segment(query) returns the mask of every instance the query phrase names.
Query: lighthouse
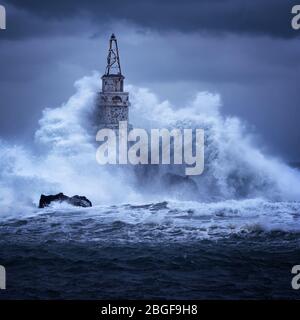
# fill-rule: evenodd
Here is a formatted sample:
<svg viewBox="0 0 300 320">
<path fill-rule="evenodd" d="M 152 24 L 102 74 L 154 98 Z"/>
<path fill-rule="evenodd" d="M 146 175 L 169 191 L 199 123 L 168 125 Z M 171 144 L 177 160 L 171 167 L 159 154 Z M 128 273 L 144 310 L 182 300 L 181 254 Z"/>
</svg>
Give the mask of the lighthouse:
<svg viewBox="0 0 300 320">
<path fill-rule="evenodd" d="M 100 128 L 105 128 L 117 130 L 119 126 L 119 121 L 129 121 L 129 112 L 128 110 L 130 105 L 128 92 L 124 92 L 124 81 L 125 77 L 122 75 L 117 40 L 114 34 L 112 34 L 109 43 L 109 47 L 107 59 L 107 64 L 105 73 L 102 77 L 102 90 L 99 94 L 97 103 L 98 117 L 98 123 Z"/>
</svg>

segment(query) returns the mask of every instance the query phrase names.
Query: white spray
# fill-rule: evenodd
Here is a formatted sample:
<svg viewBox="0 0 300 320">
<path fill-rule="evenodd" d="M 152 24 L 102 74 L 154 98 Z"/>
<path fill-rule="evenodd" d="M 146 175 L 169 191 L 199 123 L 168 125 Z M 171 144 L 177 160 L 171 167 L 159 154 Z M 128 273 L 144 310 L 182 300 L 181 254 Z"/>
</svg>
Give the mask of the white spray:
<svg viewBox="0 0 300 320">
<path fill-rule="evenodd" d="M 12 146 L 0 140 L 0 212 L 8 214 L 16 210 L 24 212 L 35 206 L 41 193 L 54 193 L 63 192 L 69 195 L 79 194 L 87 196 L 95 204 L 141 201 L 151 199 L 152 195 L 143 193 L 134 183 L 134 170 L 130 168 L 106 168 L 98 164 L 95 158 L 96 151 L 93 118 L 96 94 L 99 89 L 100 78 L 96 72 L 92 76 L 83 78 L 75 83 L 76 93 L 64 104 L 57 108 L 45 109 L 35 136 L 35 141 L 43 151 L 37 155 L 21 146 Z M 261 197 L 269 199 L 288 200 L 300 200 L 300 173 L 278 160 L 267 157 L 254 145 L 254 141 L 246 133 L 239 119 L 221 116 L 219 110 L 221 103 L 219 95 L 206 92 L 199 92 L 193 101 L 183 108 L 176 109 L 167 101 L 160 102 L 155 94 L 146 89 L 128 85 L 127 89 L 130 93 L 132 105 L 130 112 L 132 125 L 137 127 L 152 128 L 172 127 L 181 128 L 201 128 L 205 130 L 205 173 L 195 179 L 200 192 L 196 196 L 197 200 L 202 201 Z M 167 198 L 168 189 L 164 194 Z"/>
</svg>

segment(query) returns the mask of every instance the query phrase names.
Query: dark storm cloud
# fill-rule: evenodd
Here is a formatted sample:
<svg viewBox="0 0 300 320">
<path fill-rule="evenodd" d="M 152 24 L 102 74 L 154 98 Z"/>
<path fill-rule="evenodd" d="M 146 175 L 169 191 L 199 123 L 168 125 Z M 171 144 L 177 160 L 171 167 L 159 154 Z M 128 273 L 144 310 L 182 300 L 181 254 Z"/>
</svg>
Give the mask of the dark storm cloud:
<svg viewBox="0 0 300 320">
<path fill-rule="evenodd" d="M 277 0 L 267 1 L 223 0 L 191 1 L 166 0 L 99 1 L 59 0 L 46 1 L 22 0 L 0 1 L 7 5 L 7 30 L 0 31 L 0 138 L 9 139 L 27 137 L 30 142 L 44 107 L 55 107 L 61 105 L 74 91 L 73 82 L 95 69 L 102 73 L 105 67 L 109 33 L 116 32 L 119 42 L 122 66 L 127 83 L 148 87 L 158 94 L 161 99 L 169 99 L 180 108 L 198 91 L 205 90 L 220 93 L 224 102 L 223 113 L 238 116 L 257 127 L 257 131 L 278 154 L 292 160 L 300 159 L 300 135 L 298 127 L 300 112 L 298 105 L 300 61 L 300 41 L 293 35 L 300 35 L 300 31 L 293 31 L 291 27 L 291 9 L 295 1 Z"/>
<path fill-rule="evenodd" d="M 54 0 L 50 1 L 30 0 L 11 0 L 8 2 L 23 13 L 19 19 L 16 12 L 11 14 L 11 21 L 18 21 L 13 30 L 13 24 L 11 30 L 7 33 L 10 37 L 33 36 L 45 33 L 55 33 L 56 29 L 51 23 L 58 23 L 66 19 L 71 19 L 75 17 L 88 18 L 97 26 L 114 21 L 125 21 L 146 28 L 159 31 L 206 32 L 219 34 L 224 32 L 268 35 L 275 37 L 292 37 L 299 34 L 291 28 L 291 7 L 298 2 L 294 0 L 250 0 L 246 1 L 236 0 L 191 0 L 187 1 L 177 0 L 122 0 L 106 1 L 92 0 L 88 1 L 76 0 Z M 64 33 L 63 25 L 59 32 Z M 81 27 L 77 24 L 75 28 Z M 38 22 L 35 17 L 39 17 Z"/>
<path fill-rule="evenodd" d="M 58 19 L 48 16 L 40 15 L 28 8 L 24 8 L 17 6 L 12 6 L 10 1 L 8 5 L 4 2 L 6 9 L 7 19 L 7 27 L 5 31 L 2 31 L 0 39 L 14 40 L 18 40 L 38 37 L 57 36 L 64 35 L 81 33 L 85 30 L 89 30 L 91 27 L 90 19 L 82 19 L 82 17 L 68 17 Z"/>
</svg>

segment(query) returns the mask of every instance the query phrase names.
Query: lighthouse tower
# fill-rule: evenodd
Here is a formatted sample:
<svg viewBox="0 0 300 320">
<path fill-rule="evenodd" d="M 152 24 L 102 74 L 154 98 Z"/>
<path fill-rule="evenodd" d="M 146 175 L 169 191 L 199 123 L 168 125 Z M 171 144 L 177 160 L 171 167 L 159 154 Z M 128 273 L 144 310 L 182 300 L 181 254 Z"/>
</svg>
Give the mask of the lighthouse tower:
<svg viewBox="0 0 300 320">
<path fill-rule="evenodd" d="M 114 34 L 112 34 L 109 43 L 109 49 L 107 59 L 107 64 L 105 73 L 102 77 L 102 91 L 99 93 L 99 97 L 97 105 L 99 117 L 98 123 L 100 128 L 118 129 L 119 121 L 129 121 L 129 114 L 128 109 L 130 105 L 128 92 L 124 92 L 124 77 L 121 72 L 120 59 L 118 49 L 117 40 Z"/>
</svg>

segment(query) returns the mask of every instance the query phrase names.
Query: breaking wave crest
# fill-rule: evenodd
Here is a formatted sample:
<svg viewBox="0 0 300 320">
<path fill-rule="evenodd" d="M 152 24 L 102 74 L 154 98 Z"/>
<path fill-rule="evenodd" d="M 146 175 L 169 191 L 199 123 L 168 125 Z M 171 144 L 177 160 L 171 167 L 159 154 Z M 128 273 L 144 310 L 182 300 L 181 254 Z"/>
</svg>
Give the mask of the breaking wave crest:
<svg viewBox="0 0 300 320">
<path fill-rule="evenodd" d="M 217 202 L 203 203 L 188 201 L 167 201 L 141 204 L 101 205 L 86 209 L 69 206 L 65 204 L 56 204 L 43 210 L 36 209 L 29 215 L 0 221 L 1 242 L 5 241 L 43 243 L 51 242 L 62 243 L 70 241 L 83 242 L 99 242 L 103 244 L 146 243 L 163 243 L 188 242 L 202 240 L 216 240 L 233 237 L 266 237 L 281 236 L 286 234 L 299 240 L 300 226 L 300 203 L 284 202 L 272 202 L 261 199 L 250 199 L 246 200 L 229 200 Z"/>
</svg>

